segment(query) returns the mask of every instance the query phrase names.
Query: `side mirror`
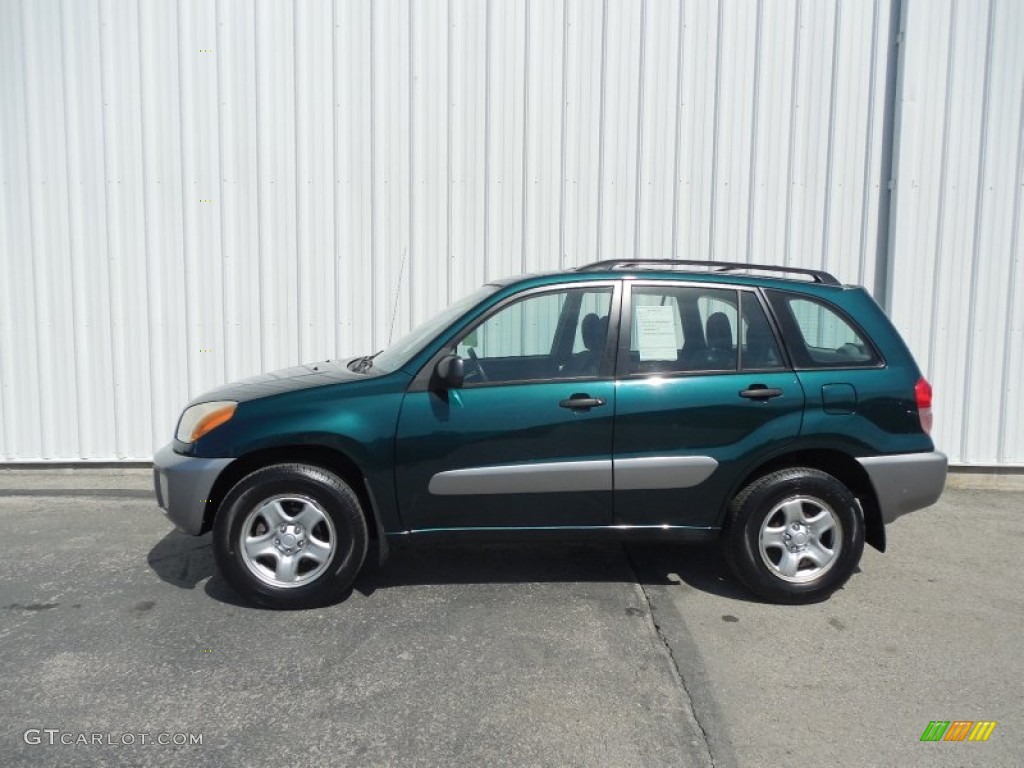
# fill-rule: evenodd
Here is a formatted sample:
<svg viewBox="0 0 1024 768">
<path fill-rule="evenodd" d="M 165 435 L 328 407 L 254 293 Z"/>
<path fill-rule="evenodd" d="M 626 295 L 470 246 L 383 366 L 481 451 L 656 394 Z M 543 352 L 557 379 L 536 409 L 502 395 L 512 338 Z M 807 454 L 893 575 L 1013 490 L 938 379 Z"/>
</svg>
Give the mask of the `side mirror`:
<svg viewBox="0 0 1024 768">
<path fill-rule="evenodd" d="M 435 370 L 437 377 L 446 388 L 457 389 L 463 386 L 465 375 L 465 362 L 459 355 L 450 355 L 443 358 L 438 362 Z"/>
</svg>

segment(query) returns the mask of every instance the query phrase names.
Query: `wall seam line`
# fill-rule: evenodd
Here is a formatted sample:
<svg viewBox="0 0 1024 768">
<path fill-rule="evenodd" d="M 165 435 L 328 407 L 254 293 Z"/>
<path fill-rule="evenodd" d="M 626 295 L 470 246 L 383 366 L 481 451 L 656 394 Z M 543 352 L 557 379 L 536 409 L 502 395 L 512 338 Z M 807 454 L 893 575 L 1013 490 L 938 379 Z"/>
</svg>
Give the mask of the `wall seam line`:
<svg viewBox="0 0 1024 768">
<path fill-rule="evenodd" d="M 633 232 L 633 246 L 634 258 L 641 259 L 640 248 L 640 239 L 642 204 L 643 172 L 643 127 L 642 122 L 644 114 L 646 54 L 647 0 L 641 0 L 640 12 L 639 49 L 636 124 L 637 137 L 636 143 L 635 181 Z"/>
<path fill-rule="evenodd" d="M 294 214 L 295 232 L 296 318 L 297 348 L 292 357 L 297 363 L 306 358 L 303 348 L 303 267 L 305 260 L 302 231 L 302 207 L 303 196 L 301 190 L 301 144 L 299 82 L 298 10 L 299 6 L 298 0 L 292 0 L 292 85 L 293 91 L 292 96 L 294 172 L 295 198 Z"/>
<path fill-rule="evenodd" d="M 709 210 L 709 222 L 707 258 L 713 261 L 716 257 L 715 249 L 716 223 L 716 210 L 718 203 L 718 162 L 721 92 L 722 44 L 722 31 L 724 15 L 723 3 L 719 3 L 717 11 L 715 69 L 712 140 L 711 175 L 711 184 Z"/>
<path fill-rule="evenodd" d="M 417 186 L 415 141 L 416 131 L 416 99 L 417 89 L 414 68 L 417 52 L 415 42 L 415 2 L 411 0 L 408 4 L 407 34 L 408 40 L 408 57 L 406 74 L 408 79 L 408 150 L 407 154 L 408 170 L 408 245 L 404 247 L 398 276 L 395 286 L 395 302 L 391 309 L 391 317 L 389 322 L 388 345 L 392 342 L 395 321 L 399 304 L 402 275 L 406 260 L 409 264 L 410 314 L 415 315 L 419 310 L 416 292 L 410 289 L 415 279 L 415 255 L 412 247 L 415 240 L 416 214 L 415 196 Z"/>
<path fill-rule="evenodd" d="M 492 0 L 486 0 L 484 24 L 485 28 L 484 57 L 484 93 L 483 192 L 483 278 L 485 282 L 490 276 L 489 252 L 490 221 L 490 123 L 491 101 L 491 68 L 490 61 Z"/>
<path fill-rule="evenodd" d="M 1010 260 L 1010 274 L 1007 283 L 1007 307 L 1006 316 L 1012 320 L 1014 316 L 1014 305 L 1018 295 L 1017 283 L 1020 275 L 1017 251 L 1020 245 L 1020 229 L 1022 196 L 1021 191 L 1024 186 L 1024 83 L 1022 83 L 1018 124 L 1017 161 L 1013 196 L 1011 234 L 1009 254 Z M 1004 335 L 1003 366 L 999 412 L 996 456 L 997 462 L 1005 462 L 1009 459 L 1006 447 L 1007 436 L 1006 417 L 1008 396 L 1010 384 L 1010 363 L 1012 359 L 1011 342 L 1013 338 L 1012 325 Z"/>
<path fill-rule="evenodd" d="M 685 0 L 680 0 L 679 11 L 679 18 L 677 26 L 677 51 L 675 105 L 673 177 L 673 193 L 671 231 L 672 233 L 671 256 L 674 260 L 678 258 L 678 247 L 679 189 L 681 184 L 680 173 L 680 159 L 683 81 L 684 33 L 686 4 Z"/>
<path fill-rule="evenodd" d="M 452 111 L 453 102 L 452 81 L 452 0 L 447 0 L 446 78 L 446 233 L 446 304 L 451 304 L 453 271 L 452 220 Z M 410 289 L 412 292 L 414 284 L 410 273 Z"/>
<path fill-rule="evenodd" d="M 967 338 L 969 344 L 974 335 L 979 274 L 979 263 L 981 239 L 981 225 L 985 214 L 984 198 L 986 173 L 987 145 L 986 137 L 988 132 L 993 42 L 994 36 L 995 0 L 989 0 L 983 85 L 981 122 L 979 132 L 978 171 L 971 253 L 971 268 Z M 965 366 L 965 376 L 963 396 L 963 413 L 966 421 L 970 413 L 973 377 L 971 366 Z M 960 436 L 960 460 L 968 460 L 968 434 L 965 429 Z"/>
<path fill-rule="evenodd" d="M 566 174 L 566 134 L 568 31 L 569 21 L 568 0 L 563 0 L 562 4 L 561 81 L 560 108 L 560 174 L 559 197 L 559 247 L 558 260 L 559 266 L 563 270 L 566 266 L 565 237 L 565 203 L 567 179 Z"/>
<path fill-rule="evenodd" d="M 142 191 L 143 256 L 146 292 L 146 322 L 148 347 L 147 352 L 148 371 L 150 379 L 148 393 L 151 426 L 150 443 L 154 442 L 159 429 L 156 401 L 153 395 L 156 379 L 154 367 L 154 341 L 152 307 L 151 261 L 149 227 L 149 186 L 146 159 L 147 155 L 146 126 L 144 103 L 145 80 L 143 74 L 142 17 L 142 5 L 136 7 L 137 39 L 137 52 L 139 59 L 139 99 L 140 139 Z"/>
<path fill-rule="evenodd" d="M 216 111 L 218 143 L 217 147 L 218 165 L 217 187 L 218 191 L 217 201 L 219 234 L 219 256 L 221 280 L 221 316 L 222 320 L 218 342 L 222 348 L 220 357 L 225 377 L 229 377 L 231 368 L 229 361 L 230 356 L 227 329 L 229 325 L 227 313 L 229 289 L 229 282 L 226 275 L 224 198 L 225 196 L 223 118 L 222 111 L 221 26 L 221 0 L 214 0 L 214 29 L 216 73 L 216 95 L 217 107 Z"/>
<path fill-rule="evenodd" d="M 826 150 L 826 170 L 823 214 L 820 269 L 828 271 L 831 228 L 831 215 L 834 175 L 835 129 L 837 79 L 839 56 L 842 0 L 836 0 L 833 23 L 832 52 L 830 74 L 830 85 L 828 131 Z"/>
<path fill-rule="evenodd" d="M 763 12 L 763 0 L 757 0 L 755 35 L 752 109 L 750 135 L 747 222 L 746 257 L 748 263 L 754 260 L 753 245 L 755 207 L 757 176 L 756 170 L 757 164 L 757 149 L 759 117 L 762 38 Z"/>
<path fill-rule="evenodd" d="M 867 233 L 869 202 L 872 177 L 872 165 L 874 157 L 874 143 L 873 139 L 875 106 L 877 87 L 877 70 L 879 7 L 880 0 L 873 0 L 872 27 L 870 50 L 870 72 L 868 90 L 868 99 L 865 130 L 863 184 L 861 204 L 858 275 L 858 283 L 864 284 L 866 275 L 867 257 Z"/>
<path fill-rule="evenodd" d="M 527 272 L 527 238 L 528 226 L 529 150 L 530 90 L 529 66 L 530 58 L 530 12 L 531 4 L 530 0 L 525 0 L 524 7 L 524 18 L 523 107 L 522 189 L 521 210 L 521 249 L 520 260 L 522 272 Z"/>
<path fill-rule="evenodd" d="M 596 234 L 596 261 L 602 260 L 603 246 L 602 224 L 604 189 L 604 168 L 606 117 L 606 74 L 607 44 L 607 28 L 608 0 L 603 0 L 602 7 L 602 30 L 601 51 L 598 152 L 597 197 Z"/>
<path fill-rule="evenodd" d="M 370 318 L 377 318 L 377 306 L 376 241 L 377 206 L 376 191 L 377 186 L 376 175 L 377 162 L 376 155 L 376 76 L 375 53 L 375 9 L 376 5 L 372 0 L 369 4 L 370 16 L 370 41 L 369 45 L 370 85 L 370 232 Z M 371 324 L 371 352 L 377 351 L 377 324 L 374 320 Z"/>
<path fill-rule="evenodd" d="M 74 261 L 76 250 L 72 230 L 71 191 L 71 168 L 68 120 L 67 67 L 64 5 L 60 4 L 58 8 L 58 14 L 60 30 L 60 59 L 61 91 L 65 160 L 65 178 L 66 188 L 64 192 L 69 237 L 68 248 L 68 261 L 69 279 L 71 287 L 70 298 L 72 321 L 77 324 L 78 320 L 78 302 L 76 298 Z M 82 428 L 82 418 L 81 383 L 78 378 L 80 373 L 80 351 L 74 329 L 71 336 L 72 344 L 73 362 L 75 373 L 74 382 L 76 410 L 75 417 L 75 429 L 78 455 L 83 455 Z"/>
<path fill-rule="evenodd" d="M 267 334 L 264 294 L 264 251 L 262 239 L 263 210 L 261 144 L 260 81 L 258 4 L 253 4 L 253 52 L 255 127 L 256 139 L 256 206 L 257 210 L 256 239 L 257 292 L 259 307 L 259 355 L 261 372 L 267 370 L 266 352 Z"/>
<path fill-rule="evenodd" d="M 794 46 L 790 87 L 791 102 L 792 106 L 789 112 L 789 122 L 785 202 L 785 214 L 783 256 L 783 262 L 786 266 L 791 264 L 792 233 L 792 210 L 794 157 L 796 144 L 795 139 L 798 127 L 797 116 L 799 93 L 798 88 L 799 82 L 801 43 L 802 0 L 797 0 L 794 15 Z"/>
<path fill-rule="evenodd" d="M 947 60 L 943 107 L 943 120 L 941 137 L 936 241 L 931 283 L 932 289 L 930 296 L 931 303 L 927 360 L 927 370 L 934 371 L 939 308 L 936 299 L 939 288 L 939 277 L 941 273 L 945 227 L 944 219 L 946 204 L 947 177 L 949 164 L 948 148 L 951 108 L 953 74 L 956 57 L 956 0 L 951 0 L 950 7 L 949 29 L 947 40 Z"/>
<path fill-rule="evenodd" d="M 337 67 L 337 39 L 338 35 L 337 8 L 337 0 L 331 0 L 331 34 L 332 122 L 332 182 L 331 186 L 332 236 L 331 258 L 332 264 L 332 284 L 331 295 L 334 304 L 331 359 L 337 358 L 341 353 L 340 345 L 341 329 L 341 296 L 339 290 L 339 235 L 340 217 L 338 213 L 338 189 L 340 185 L 338 139 L 338 115 L 339 107 Z"/>
</svg>

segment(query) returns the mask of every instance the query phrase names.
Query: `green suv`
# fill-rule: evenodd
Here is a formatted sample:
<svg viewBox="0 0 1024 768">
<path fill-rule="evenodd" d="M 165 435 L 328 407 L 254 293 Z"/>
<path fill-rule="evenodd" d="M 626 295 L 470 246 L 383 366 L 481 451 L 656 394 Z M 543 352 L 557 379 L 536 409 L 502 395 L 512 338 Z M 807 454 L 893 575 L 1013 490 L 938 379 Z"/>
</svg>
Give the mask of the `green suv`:
<svg viewBox="0 0 1024 768">
<path fill-rule="evenodd" d="M 426 540 L 450 534 L 718 540 L 738 579 L 764 599 L 791 604 L 822 599 L 844 584 L 860 560 L 865 541 L 884 551 L 886 522 L 935 502 L 944 487 L 947 462 L 931 441 L 931 390 L 900 336 L 869 294 L 820 271 L 724 262 L 603 261 L 573 270 L 490 282 L 378 354 L 300 366 L 225 385 L 190 402 L 178 422 L 175 439 L 155 455 L 154 479 L 158 503 L 186 534 L 212 532 L 217 563 L 226 580 L 252 602 L 275 607 L 319 606 L 344 595 L 369 555 L 383 563 L 391 540 Z"/>
</svg>

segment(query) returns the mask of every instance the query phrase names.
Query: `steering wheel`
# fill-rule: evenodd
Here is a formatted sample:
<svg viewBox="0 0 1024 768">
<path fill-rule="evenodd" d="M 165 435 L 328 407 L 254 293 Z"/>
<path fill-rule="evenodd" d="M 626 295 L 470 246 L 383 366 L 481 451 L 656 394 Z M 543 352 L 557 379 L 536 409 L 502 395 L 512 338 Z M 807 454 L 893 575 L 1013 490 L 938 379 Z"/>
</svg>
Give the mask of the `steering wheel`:
<svg viewBox="0 0 1024 768">
<path fill-rule="evenodd" d="M 469 347 L 467 353 L 481 381 L 490 381 L 473 347 Z"/>
</svg>

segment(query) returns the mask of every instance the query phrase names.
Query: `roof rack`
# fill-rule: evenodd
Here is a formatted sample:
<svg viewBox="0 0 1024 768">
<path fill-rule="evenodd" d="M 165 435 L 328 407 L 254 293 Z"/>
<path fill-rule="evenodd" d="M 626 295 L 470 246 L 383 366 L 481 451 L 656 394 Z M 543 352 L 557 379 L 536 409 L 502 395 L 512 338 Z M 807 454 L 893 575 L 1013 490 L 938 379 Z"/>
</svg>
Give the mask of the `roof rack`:
<svg viewBox="0 0 1024 768">
<path fill-rule="evenodd" d="M 704 267 L 707 271 L 724 273 L 753 270 L 806 276 L 812 278 L 814 282 L 827 285 L 841 285 L 840 281 L 830 273 L 820 270 L 783 266 L 733 262 L 669 259 L 615 259 L 596 262 L 579 267 L 576 271 L 585 272 L 607 270 L 640 269 L 664 269 L 669 270 L 679 267 Z"/>
</svg>

